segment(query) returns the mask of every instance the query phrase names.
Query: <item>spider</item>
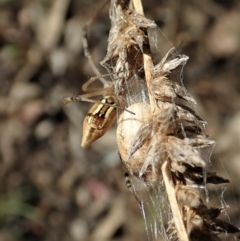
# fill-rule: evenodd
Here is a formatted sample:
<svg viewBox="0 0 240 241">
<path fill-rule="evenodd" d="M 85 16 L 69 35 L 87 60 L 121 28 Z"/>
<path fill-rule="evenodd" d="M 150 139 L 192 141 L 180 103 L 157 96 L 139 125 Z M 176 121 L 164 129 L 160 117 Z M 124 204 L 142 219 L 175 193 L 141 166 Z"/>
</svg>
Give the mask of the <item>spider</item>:
<svg viewBox="0 0 240 241">
<path fill-rule="evenodd" d="M 90 65 L 96 76 L 91 78 L 82 86 L 82 90 L 87 93 L 80 95 L 69 97 L 64 97 L 61 103 L 65 105 L 71 102 L 77 102 L 82 101 L 94 103 L 94 104 L 88 112 L 84 120 L 83 125 L 83 133 L 81 145 L 84 149 L 89 146 L 96 140 L 103 136 L 112 125 L 115 120 L 117 112 L 116 109 L 119 108 L 117 104 L 117 99 L 114 93 L 114 83 L 106 80 L 103 78 L 107 76 L 113 75 L 112 73 L 108 74 L 102 75 L 96 66 L 89 51 L 88 41 L 87 34 L 87 28 L 105 6 L 109 2 L 107 1 L 99 10 L 84 26 L 82 30 L 83 34 L 83 47 L 84 53 L 89 62 Z M 95 80 L 100 80 L 103 85 L 103 88 L 88 88 Z M 97 101 L 90 98 L 101 95 L 105 96 L 101 100 Z"/>
<path fill-rule="evenodd" d="M 83 125 L 83 133 L 81 145 L 84 149 L 89 146 L 96 140 L 103 136 L 112 125 L 114 123 L 117 113 L 116 108 L 120 108 L 117 105 L 117 99 L 113 91 L 113 83 L 106 81 L 103 84 L 103 88 L 88 88 L 88 86 L 96 80 L 108 75 L 104 75 L 100 76 L 96 76 L 89 79 L 82 87 L 83 91 L 88 93 L 81 95 L 74 96 L 70 97 L 66 97 L 61 100 L 64 105 L 73 102 L 77 102 L 82 101 L 94 103 L 94 104 L 88 112 L 84 120 Z M 98 101 L 90 99 L 92 97 L 98 96 L 101 95 L 105 95 L 102 99 Z"/>
<path fill-rule="evenodd" d="M 87 22 L 83 28 L 83 45 L 84 53 L 87 58 L 92 69 L 97 76 L 90 78 L 87 82 L 82 85 L 82 90 L 87 93 L 80 95 L 68 97 L 64 97 L 62 100 L 62 104 L 65 105 L 72 102 L 77 102 L 82 101 L 89 102 L 94 104 L 88 112 L 84 120 L 83 125 L 83 133 L 81 145 L 84 149 L 88 147 L 95 141 L 104 135 L 112 125 L 116 118 L 117 113 L 117 109 L 124 110 L 132 114 L 134 114 L 133 112 L 129 111 L 120 105 L 120 102 L 114 93 L 114 89 L 117 81 L 107 81 L 104 77 L 116 75 L 120 73 L 111 73 L 102 75 L 99 71 L 95 64 L 89 51 L 87 36 L 87 28 L 96 16 L 97 16 L 98 12 L 92 19 Z M 95 80 L 99 80 L 103 85 L 103 87 L 95 88 L 88 88 Z M 93 97 L 99 96 L 101 95 L 105 96 L 99 101 L 91 99 Z M 103 6 L 100 10 L 105 6 Z"/>
</svg>

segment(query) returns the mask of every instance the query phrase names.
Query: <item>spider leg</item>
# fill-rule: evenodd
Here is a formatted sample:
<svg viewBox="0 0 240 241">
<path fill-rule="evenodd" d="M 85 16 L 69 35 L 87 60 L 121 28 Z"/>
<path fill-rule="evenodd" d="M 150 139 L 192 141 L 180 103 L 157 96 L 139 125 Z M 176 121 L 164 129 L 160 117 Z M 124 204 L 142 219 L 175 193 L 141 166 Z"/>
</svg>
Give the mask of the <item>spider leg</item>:
<svg viewBox="0 0 240 241">
<path fill-rule="evenodd" d="M 111 1 L 107 0 L 97 12 L 83 27 L 82 29 L 83 33 L 83 46 L 84 54 L 88 60 L 91 67 L 93 71 L 97 76 L 101 76 L 101 74 L 93 60 L 92 55 L 90 54 L 88 42 L 87 29 L 88 27 L 99 14 L 102 10 L 102 9 Z M 105 79 L 101 77 L 99 77 L 100 81 L 105 85 L 107 84 Z"/>
<path fill-rule="evenodd" d="M 106 106 L 113 107 L 117 109 L 118 109 L 129 112 L 131 114 L 135 115 L 135 113 L 125 108 L 123 108 L 114 104 L 103 103 L 101 100 L 97 100 L 89 99 L 91 97 L 102 95 L 103 93 L 102 94 L 103 89 L 101 89 L 101 91 L 81 95 L 66 97 L 65 96 L 62 100 L 62 104 L 64 105 L 68 104 L 72 102 L 81 102 L 81 101 L 85 102 L 101 104 Z M 109 98 L 109 96 L 108 96 L 107 96 L 102 99 Z"/>
<path fill-rule="evenodd" d="M 142 204 L 142 202 L 139 197 L 138 197 L 136 192 L 132 185 L 129 175 L 129 173 L 127 172 L 125 172 L 125 182 L 128 189 L 131 193 L 138 203 L 140 207 Z"/>
<path fill-rule="evenodd" d="M 105 80 L 104 87 L 105 88 L 88 88 L 89 85 L 93 83 L 93 82 L 97 80 L 101 80 L 102 77 L 110 76 L 114 73 L 108 73 L 110 74 L 106 74 L 92 77 L 85 83 L 82 86 L 82 90 L 85 91 L 99 91 L 101 89 L 109 89 L 109 92 L 113 91 L 112 86 L 113 86 L 112 82 L 108 81 Z"/>
<path fill-rule="evenodd" d="M 101 89 L 98 90 L 98 91 L 85 94 L 81 95 L 72 96 L 68 97 L 64 97 L 62 100 L 62 104 L 65 105 L 71 102 L 82 102 L 80 101 L 95 103 L 100 103 L 100 101 L 89 99 L 89 98 L 102 95 L 104 94 L 102 87 Z"/>
</svg>

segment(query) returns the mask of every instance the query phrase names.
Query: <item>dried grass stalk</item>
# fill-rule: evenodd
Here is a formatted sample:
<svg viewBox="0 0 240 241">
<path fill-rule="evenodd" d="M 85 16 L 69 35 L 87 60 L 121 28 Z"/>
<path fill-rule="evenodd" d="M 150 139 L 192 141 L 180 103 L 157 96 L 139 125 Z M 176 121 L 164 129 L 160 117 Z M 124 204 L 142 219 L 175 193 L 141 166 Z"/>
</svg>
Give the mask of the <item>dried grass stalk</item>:
<svg viewBox="0 0 240 241">
<path fill-rule="evenodd" d="M 106 95 L 103 101 L 95 104 L 90 114 L 92 119 L 101 115 L 100 121 L 107 122 L 106 118 L 110 118 L 114 108 L 117 108 L 119 116 L 118 120 L 117 137 L 118 150 L 122 161 L 131 175 L 139 179 L 146 187 L 155 191 L 158 199 L 162 180 L 164 181 L 172 213 L 172 219 L 168 221 L 167 231 L 162 223 L 160 234 L 165 240 L 196 241 L 206 240 L 211 241 L 219 241 L 218 233 L 234 233 L 239 232 L 238 228 L 217 218 L 221 212 L 220 208 L 207 207 L 204 203 L 198 190 L 192 187 L 197 186 L 205 186 L 210 183 L 215 184 L 229 183 L 228 180 L 218 176 L 213 172 L 206 171 L 206 161 L 201 154 L 204 149 L 213 147 L 215 142 L 209 139 L 205 133 L 206 122 L 195 113 L 193 106 L 197 103 L 184 86 L 182 78 L 182 71 L 188 59 L 186 55 L 181 54 L 174 48 L 170 49 L 157 65 L 153 63 L 152 56 L 157 54 L 151 52 L 151 45 L 148 34 L 149 30 L 157 30 L 156 23 L 144 17 L 142 5 L 140 0 L 111 0 L 110 10 L 111 28 L 109 35 L 107 53 L 101 64 L 106 67 L 113 79 L 113 84 L 108 84 L 100 78 L 105 87 L 103 92 L 96 91 L 94 96 L 103 93 L 114 96 L 114 105 L 106 104 Z M 142 208 L 143 202 L 135 191 L 134 195 Z M 156 209 L 156 218 L 162 219 L 161 209 Z M 65 99 L 71 101 L 78 101 L 76 97 Z M 81 95 L 78 100 L 82 99 L 89 95 Z M 95 72 L 99 73 L 93 64 Z M 85 50 L 88 43 L 85 41 Z M 104 129 L 101 135 L 108 130 Z M 89 133 L 94 131 L 91 127 Z M 85 85 L 89 85 L 89 80 Z M 163 220 L 158 220 L 158 224 Z M 101 113 L 102 109 L 106 112 Z"/>
<path fill-rule="evenodd" d="M 220 240 L 217 235 L 222 232 L 239 232 L 237 228 L 215 218 L 220 214 L 219 209 L 208 208 L 203 202 L 198 191 L 187 185 L 206 185 L 210 183 L 218 184 L 229 182 L 225 179 L 220 177 L 213 173 L 206 172 L 206 161 L 201 155 L 201 149 L 213 146 L 215 142 L 208 139 L 204 132 L 206 122 L 197 115 L 192 107 L 196 103 L 194 99 L 185 88 L 182 81 L 182 70 L 188 59 L 187 55 L 181 55 L 173 48 L 166 54 L 158 64 L 154 66 L 147 31 L 157 27 L 154 22 L 144 17 L 140 1 L 129 1 L 111 0 L 110 17 L 112 24 L 110 32 L 107 55 L 101 63 L 110 71 L 114 71 L 115 93 L 121 106 L 123 105 L 136 115 L 124 112 L 119 116 L 117 135 L 118 148 L 122 160 L 131 175 L 135 176 L 151 186 L 157 186 L 163 176 L 173 215 L 173 219 L 169 221 L 168 240 L 179 240 L 183 241 L 192 240 Z M 136 81 L 141 82 L 143 78 L 147 87 L 149 102 L 142 98 L 138 100 L 130 89 L 136 87 Z M 221 226 L 217 229 L 216 225 Z"/>
</svg>

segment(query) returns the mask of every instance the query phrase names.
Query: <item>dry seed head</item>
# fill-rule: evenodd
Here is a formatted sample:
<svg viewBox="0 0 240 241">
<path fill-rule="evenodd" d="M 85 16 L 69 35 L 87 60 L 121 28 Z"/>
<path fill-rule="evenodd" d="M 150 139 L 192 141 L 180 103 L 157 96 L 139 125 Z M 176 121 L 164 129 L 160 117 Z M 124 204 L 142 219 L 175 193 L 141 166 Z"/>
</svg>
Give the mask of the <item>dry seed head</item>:
<svg viewBox="0 0 240 241">
<path fill-rule="evenodd" d="M 192 166 L 205 167 L 206 165 L 205 161 L 201 158 L 197 149 L 192 147 L 185 142 L 185 141 L 173 136 L 169 136 L 167 140 L 168 144 L 167 147 L 168 153 L 172 161 L 177 162 L 186 163 Z"/>
<path fill-rule="evenodd" d="M 216 217 L 209 214 L 211 210 L 204 205 L 198 192 L 192 188 L 186 187 L 187 180 L 190 180 L 193 184 L 220 183 L 226 182 L 226 180 L 218 177 L 213 173 L 205 172 L 205 162 L 201 157 L 198 149 L 212 145 L 214 143 L 208 140 L 204 132 L 205 122 L 189 107 L 196 103 L 192 96 L 186 90 L 182 82 L 182 69 L 189 57 L 180 55 L 173 47 L 156 66 L 152 66 L 152 60 L 147 71 L 143 54 L 149 45 L 147 30 L 156 27 L 155 23 L 134 12 L 130 1 L 111 0 L 110 15 L 112 25 L 109 37 L 107 55 L 101 63 L 113 74 L 114 88 L 110 87 L 111 93 L 115 95 L 121 107 L 126 108 L 135 114 L 125 111 L 120 116 L 117 131 L 117 141 L 119 152 L 123 162 L 131 174 L 151 184 L 158 184 L 161 179 L 161 166 L 165 160 L 164 166 L 171 167 L 172 185 L 181 184 L 173 192 L 182 215 L 175 224 L 180 220 L 185 221 L 181 232 L 185 228 L 191 241 L 208 240 L 214 241 L 219 240 L 217 236 L 213 236 L 213 232 L 238 232 L 237 228 L 226 223 L 217 222 Z M 96 104 L 89 112 L 84 122 L 84 131 L 86 139 L 81 145 L 85 146 L 89 145 L 104 134 L 113 122 L 116 111 L 115 107 Z M 143 100 L 129 101 L 133 96 L 129 90 L 132 85 L 132 79 L 139 80 L 145 77 L 149 93 L 150 105 L 143 103 Z M 168 240 L 188 240 L 188 238 L 183 239 L 176 236 L 173 231 Z M 207 176 L 203 176 L 203 171 Z"/>
<path fill-rule="evenodd" d="M 176 196 L 179 203 L 180 204 L 186 206 L 187 206 L 190 208 L 196 208 L 194 209 L 205 207 L 201 199 L 198 191 L 193 189 L 194 188 L 187 187 L 184 185 L 178 184 L 175 188 Z"/>
<path fill-rule="evenodd" d="M 137 13 L 133 8 L 131 1 L 127 1 L 112 0 L 111 3 L 110 9 L 111 29 L 109 35 L 107 53 L 101 64 L 109 70 L 107 71 L 118 73 L 113 76 L 116 83 L 114 90 L 115 94 L 123 103 L 126 108 L 132 104 L 129 95 L 129 87 L 136 81 L 144 77 L 143 64 L 143 46 L 148 44 L 147 28 L 156 28 L 156 24 L 142 15 Z"/>
<path fill-rule="evenodd" d="M 122 66 L 124 66 L 125 59 L 130 57 L 129 54 L 132 55 L 130 50 L 135 48 L 138 51 L 143 52 L 143 45 L 147 38 L 145 31 L 148 28 L 156 28 L 156 24 L 152 21 L 146 18 L 142 15 L 137 13 L 131 9 L 126 10 L 124 5 L 121 6 L 121 2 L 119 1 L 113 0 L 110 7 L 111 29 L 109 34 L 107 55 L 106 56 L 101 63 L 103 66 L 107 67 L 110 61 L 110 60 L 117 59 L 123 63 Z M 116 64 L 116 66 L 120 66 L 120 64 Z M 134 58 L 133 54 L 131 57 Z"/>
</svg>

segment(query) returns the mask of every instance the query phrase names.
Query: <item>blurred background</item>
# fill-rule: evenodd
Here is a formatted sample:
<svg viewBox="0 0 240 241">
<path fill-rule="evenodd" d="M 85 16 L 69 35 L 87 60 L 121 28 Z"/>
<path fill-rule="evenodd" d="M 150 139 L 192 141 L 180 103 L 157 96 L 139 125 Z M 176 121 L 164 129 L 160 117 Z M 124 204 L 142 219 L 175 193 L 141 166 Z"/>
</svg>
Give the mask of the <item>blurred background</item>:
<svg viewBox="0 0 240 241">
<path fill-rule="evenodd" d="M 115 137 L 116 125 L 88 149 L 80 148 L 83 119 L 92 104 L 86 103 L 75 103 L 65 106 L 60 105 L 62 97 L 81 93 L 81 86 L 90 77 L 94 76 L 82 49 L 82 35 L 81 26 L 95 14 L 105 1 L 63 0 L 0 0 L 0 166 L 0 241 L 36 241 L 40 240 L 49 241 L 121 240 L 142 241 L 147 240 L 143 220 L 136 202 L 125 186 L 124 171 L 117 153 Z M 146 17 L 156 21 L 173 45 L 190 58 L 184 69 L 184 82 L 186 87 L 198 102 L 196 109 L 199 115 L 208 121 L 207 132 L 217 143 L 211 158 L 211 164 L 218 174 L 230 180 L 231 184 L 220 188 L 221 200 L 229 205 L 227 216 L 235 225 L 240 226 L 239 196 L 240 192 L 240 65 L 240 0 L 143 0 Z M 89 28 L 90 50 L 96 63 L 102 60 L 106 53 L 108 32 L 110 27 L 108 12 L 109 4 Z M 100 72 L 105 73 L 104 69 L 99 66 Z"/>
</svg>

